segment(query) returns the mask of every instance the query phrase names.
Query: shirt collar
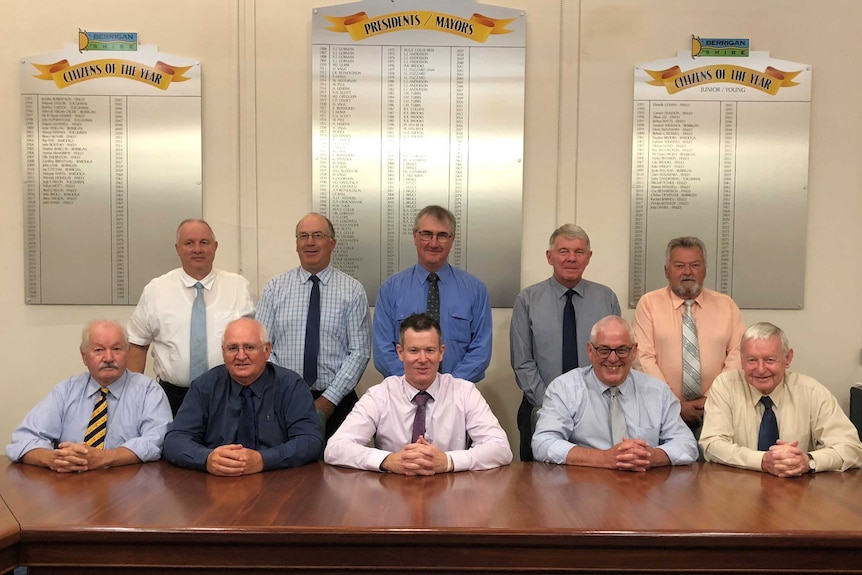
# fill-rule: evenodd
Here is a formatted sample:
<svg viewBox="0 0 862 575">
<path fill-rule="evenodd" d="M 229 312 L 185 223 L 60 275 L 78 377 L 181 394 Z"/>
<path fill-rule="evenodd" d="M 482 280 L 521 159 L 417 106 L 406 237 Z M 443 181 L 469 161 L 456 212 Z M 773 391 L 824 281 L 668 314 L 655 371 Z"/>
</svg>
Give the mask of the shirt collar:
<svg viewBox="0 0 862 575">
<path fill-rule="evenodd" d="M 311 275 L 316 275 L 319 279 L 322 284 L 326 285 L 328 282 L 332 274 L 332 268 L 331 264 L 319 272 L 315 274 L 313 274 L 301 266 L 299 268 L 299 276 L 303 283 L 308 282 Z"/>
<path fill-rule="evenodd" d="M 667 289 L 670 296 L 672 303 L 674 309 L 678 309 L 683 306 L 686 300 L 681 298 L 674 292 L 668 286 Z M 703 307 L 704 296 L 706 289 L 703 287 L 698 295 L 694 300 L 699 307 Z"/>
<path fill-rule="evenodd" d="M 549 281 L 551 288 L 558 299 L 563 298 L 568 290 L 570 289 L 560 283 L 552 276 Z M 584 283 L 582 278 L 574 288 L 570 288 L 580 297 L 584 297 L 583 289 Z"/>
<path fill-rule="evenodd" d="M 436 272 L 441 283 L 446 284 L 448 280 L 452 277 L 453 273 L 451 265 L 447 262 L 441 269 Z M 421 264 L 417 263 L 415 266 L 415 273 L 420 284 L 424 284 L 427 280 L 428 276 L 431 272 L 425 269 Z"/>
<path fill-rule="evenodd" d="M 107 387 L 109 394 L 118 399 L 120 398 L 122 394 L 128 379 L 129 372 L 127 369 L 119 378 Z M 98 393 L 102 386 L 90 374 L 88 379 L 87 388 L 87 397 L 89 398 L 93 397 Z"/>
<path fill-rule="evenodd" d="M 402 389 L 409 402 L 412 402 L 413 398 L 421 391 L 408 383 L 403 375 L 402 377 L 401 375 Z M 440 387 L 440 374 L 437 374 L 434 381 L 425 391 L 431 398 L 432 401 L 437 397 Z"/>
<path fill-rule="evenodd" d="M 583 370 L 583 376 L 586 383 L 601 395 L 606 394 L 604 393 L 612 387 L 601 382 L 597 377 L 592 366 L 590 366 L 583 368 L 578 368 Z M 634 384 L 630 370 L 625 381 L 616 387 L 619 391 L 619 395 L 626 397 L 632 392 Z"/>
<path fill-rule="evenodd" d="M 786 387 L 785 383 L 787 379 L 788 372 L 786 370 L 784 379 L 768 394 L 766 395 L 772 399 L 774 405 L 777 407 L 781 404 L 786 393 Z M 750 400 L 752 405 L 756 407 L 761 398 L 765 396 L 752 386 L 745 380 L 744 372 L 742 372 L 743 381 L 750 391 Z"/>
<path fill-rule="evenodd" d="M 197 282 L 200 282 L 206 290 L 211 290 L 216 277 L 216 270 L 214 267 L 211 271 L 205 278 L 198 280 L 189 275 L 180 267 L 180 274 L 183 285 L 188 288 L 194 287 Z"/>
</svg>

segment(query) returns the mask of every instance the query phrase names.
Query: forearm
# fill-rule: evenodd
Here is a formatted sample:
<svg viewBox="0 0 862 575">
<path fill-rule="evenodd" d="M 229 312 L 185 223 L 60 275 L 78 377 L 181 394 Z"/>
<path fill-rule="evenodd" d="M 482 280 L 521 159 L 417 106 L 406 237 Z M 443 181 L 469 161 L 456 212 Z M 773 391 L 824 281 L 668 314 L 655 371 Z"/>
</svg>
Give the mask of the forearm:
<svg viewBox="0 0 862 575">
<path fill-rule="evenodd" d="M 19 461 L 26 464 L 44 467 L 49 467 L 52 459 L 52 454 L 53 450 L 44 448 L 35 448 L 22 455 Z"/>
<path fill-rule="evenodd" d="M 143 373 L 146 367 L 146 362 L 149 346 L 141 346 L 134 344 L 130 344 L 127 359 L 127 369 L 132 372 Z"/>
<path fill-rule="evenodd" d="M 609 457 L 607 451 L 577 446 L 573 446 L 569 451 L 565 460 L 565 464 L 568 465 L 594 467 L 616 469 L 615 461 Z"/>
</svg>

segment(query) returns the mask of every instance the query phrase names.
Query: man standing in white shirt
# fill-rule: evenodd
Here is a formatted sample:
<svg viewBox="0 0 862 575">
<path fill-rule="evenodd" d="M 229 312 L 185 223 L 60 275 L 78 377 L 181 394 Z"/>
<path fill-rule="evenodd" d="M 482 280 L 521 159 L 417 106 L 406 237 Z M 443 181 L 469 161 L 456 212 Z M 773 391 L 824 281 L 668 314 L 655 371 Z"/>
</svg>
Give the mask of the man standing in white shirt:
<svg viewBox="0 0 862 575">
<path fill-rule="evenodd" d="M 221 352 L 221 339 L 228 323 L 240 317 L 251 317 L 254 313 L 254 305 L 248 281 L 240 275 L 212 268 L 218 244 L 209 223 L 200 219 L 186 219 L 178 227 L 175 247 L 182 266 L 150 281 L 145 288 L 127 327 L 130 348 L 127 366 L 130 371 L 144 373 L 149 347 L 153 347 L 154 371 L 169 400 L 172 412 L 175 416 L 192 381 L 209 369 L 223 363 Z M 199 322 L 193 321 L 193 317 L 201 318 Z"/>
<path fill-rule="evenodd" d="M 431 475 L 441 473 L 494 468 L 511 463 L 512 455 L 506 433 L 473 383 L 437 372 L 446 347 L 441 342 L 439 323 L 425 313 L 411 315 L 401 322 L 397 353 L 404 366 L 404 376 L 389 376 L 380 384 L 372 387 L 362 396 L 343 424 L 330 439 L 323 456 L 327 463 L 360 469 L 412 475 Z M 373 439 L 373 447 L 368 446 Z"/>
</svg>

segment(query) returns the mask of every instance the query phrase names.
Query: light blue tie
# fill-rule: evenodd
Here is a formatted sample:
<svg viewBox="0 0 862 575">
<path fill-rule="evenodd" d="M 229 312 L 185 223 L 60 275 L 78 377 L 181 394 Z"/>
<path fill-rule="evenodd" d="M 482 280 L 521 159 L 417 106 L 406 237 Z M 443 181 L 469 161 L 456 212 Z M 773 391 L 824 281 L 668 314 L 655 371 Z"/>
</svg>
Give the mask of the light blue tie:
<svg viewBox="0 0 862 575">
<path fill-rule="evenodd" d="M 206 324 L 206 309 L 204 297 L 203 286 L 199 281 L 193 286 L 197 289 L 197 294 L 192 307 L 190 337 L 190 360 L 189 381 L 192 381 L 204 373 L 208 370 Z"/>
</svg>

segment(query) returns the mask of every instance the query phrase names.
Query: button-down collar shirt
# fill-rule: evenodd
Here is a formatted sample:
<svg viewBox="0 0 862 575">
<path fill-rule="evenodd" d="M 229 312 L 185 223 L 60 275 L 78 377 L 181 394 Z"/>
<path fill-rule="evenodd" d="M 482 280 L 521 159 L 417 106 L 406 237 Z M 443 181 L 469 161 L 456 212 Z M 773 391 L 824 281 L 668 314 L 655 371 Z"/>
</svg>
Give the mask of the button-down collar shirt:
<svg viewBox="0 0 862 575">
<path fill-rule="evenodd" d="M 440 325 L 446 350 L 442 365 L 442 372 L 476 383 L 483 379 L 491 358 L 493 322 L 487 287 L 476 277 L 447 263 L 438 271 L 440 298 Z M 385 377 L 404 374 L 404 368 L 396 352 L 401 322 L 411 314 L 425 312 L 427 308 L 428 278 L 429 272 L 417 264 L 390 277 L 380 288 L 373 318 L 373 333 L 374 365 Z"/>
<path fill-rule="evenodd" d="M 299 375 L 268 362 L 262 375 L 251 386 L 259 448 L 265 470 L 299 466 L 318 459 L 323 446 L 323 434 L 310 391 Z M 242 386 L 231 379 L 226 366 L 222 365 L 210 370 L 194 381 L 165 437 L 164 458 L 175 465 L 201 470 L 206 470 L 206 460 L 214 448 L 235 443 L 241 407 L 240 391 Z"/>
<path fill-rule="evenodd" d="M 371 351 L 371 338 L 368 303 L 364 288 L 357 280 L 329 266 L 318 273 L 320 294 L 320 348 L 318 360 L 318 380 L 311 388 L 323 391 L 323 396 L 336 405 L 356 386 L 368 363 Z M 265 286 L 259 302 L 255 318 L 267 328 L 272 344 L 271 362 L 299 373 L 303 371 L 305 337 L 309 300 L 312 284 L 309 278 L 312 274 L 300 266 L 271 279 Z"/>
<path fill-rule="evenodd" d="M 141 346 L 150 346 L 154 360 L 153 369 L 158 379 L 183 387 L 189 386 L 191 310 L 198 291 L 193 287 L 199 281 L 186 274 L 181 267 L 149 281 L 127 326 L 129 342 Z M 222 339 L 227 324 L 239 317 L 254 317 L 254 305 L 248 280 L 237 274 L 215 269 L 201 281 L 206 305 L 207 347 L 208 366 L 212 367 L 223 364 L 221 349 Z"/>
<path fill-rule="evenodd" d="M 152 378 L 127 371 L 107 388 L 108 416 L 105 449 L 124 447 L 131 451 L 143 462 L 160 459 L 166 429 L 172 417 L 167 398 L 159 385 Z M 18 461 L 27 453 L 35 448 L 54 449 L 61 442 L 82 443 L 101 387 L 92 377 L 88 371 L 65 380 L 56 385 L 47 396 L 28 413 L 19 427 L 13 432 L 11 444 L 6 447 L 6 454 L 11 460 Z"/>
<path fill-rule="evenodd" d="M 576 446 L 604 450 L 613 447 L 610 425 L 608 386 L 600 382 L 591 366 L 573 370 L 562 375 L 551 382 L 540 410 L 532 445 L 536 460 L 564 464 L 571 448 Z M 698 458 L 697 444 L 690 430 L 680 418 L 680 404 L 665 383 L 635 370 L 631 370 L 627 378 L 618 388 L 620 392 L 619 399 L 627 423 L 627 437 L 643 439 L 652 447 L 664 450 L 673 465 L 690 464 Z"/>
<path fill-rule="evenodd" d="M 682 398 L 682 318 L 685 311 L 685 301 L 671 291 L 668 286 L 648 293 L 641 297 L 636 308 L 634 325 L 638 347 L 638 362 L 635 367 L 650 375 L 666 382 L 678 398 Z M 723 371 L 740 368 L 740 344 L 745 328 L 739 309 L 730 297 L 703 287 L 692 308 L 692 314 L 697 327 L 701 372 L 701 391 L 705 395 L 716 376 Z"/>
<path fill-rule="evenodd" d="M 513 458 L 506 434 L 474 383 L 440 373 L 434 382 L 426 391 L 432 398 L 426 405 L 426 440 L 451 456 L 455 471 L 487 469 L 509 464 Z M 417 407 L 412 400 L 419 390 L 407 383 L 403 376 L 390 376 L 380 384 L 370 388 L 360 399 L 336 433 L 329 439 L 324 456 L 327 463 L 361 469 L 379 471 L 381 463 L 389 454 L 399 451 L 411 442 L 412 429 Z"/>
<path fill-rule="evenodd" d="M 778 422 L 779 438 L 785 441 L 798 441 L 801 450 L 812 454 L 817 471 L 842 470 L 862 466 L 862 448 L 857 431 L 827 388 L 812 378 L 795 372 L 786 371 L 784 380 L 769 395 L 774 404 L 773 408 Z M 741 369 L 719 375 L 713 384 L 706 402 L 704 422 L 700 441 L 706 460 L 748 469 L 760 470 L 764 452 L 757 450 L 759 430 L 764 408 L 760 402 L 762 394 L 747 382 Z"/>
<path fill-rule="evenodd" d="M 567 289 L 552 277 L 522 291 L 518 296 L 513 307 L 510 328 L 510 345 L 511 363 L 518 384 L 534 407 L 541 405 L 547 385 L 562 373 L 562 321 Z M 616 294 L 608 287 L 581 278 L 574 290 L 575 294 L 572 298 L 576 318 L 579 367 L 590 366 L 587 349 L 591 329 L 598 320 L 609 315 L 620 315 L 621 311 Z"/>
</svg>

